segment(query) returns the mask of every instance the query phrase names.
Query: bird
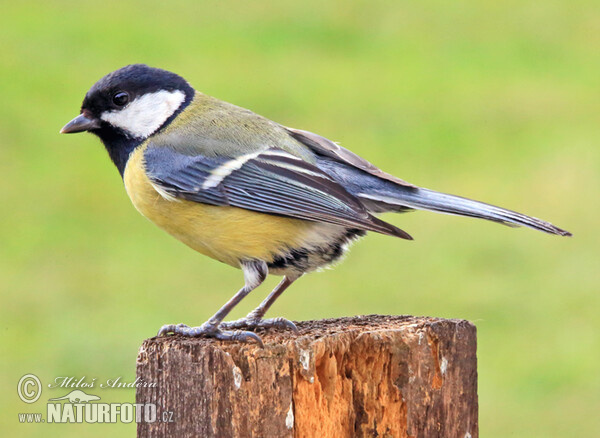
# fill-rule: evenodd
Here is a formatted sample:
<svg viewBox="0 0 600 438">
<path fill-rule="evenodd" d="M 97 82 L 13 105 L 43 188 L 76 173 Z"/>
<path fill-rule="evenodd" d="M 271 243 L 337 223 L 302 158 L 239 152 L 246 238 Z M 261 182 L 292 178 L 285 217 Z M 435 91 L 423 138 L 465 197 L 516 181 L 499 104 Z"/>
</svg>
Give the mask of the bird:
<svg viewBox="0 0 600 438">
<path fill-rule="evenodd" d="M 79 114 L 61 129 L 61 133 L 89 132 L 99 137 L 121 177 L 131 202 L 140 213 L 166 232 L 198 252 L 243 271 L 244 286 L 202 325 L 164 324 L 157 336 L 175 335 L 264 344 L 256 329 L 280 328 L 298 332 L 295 323 L 282 317 L 265 318 L 266 313 L 278 297 L 293 283 L 303 275 L 331 265 L 342 258 L 352 243 L 370 231 L 412 241 L 408 233 L 378 218 L 380 213 L 420 210 L 484 219 L 511 226 L 523 226 L 560 236 L 572 236 L 569 232 L 540 219 L 481 202 L 416 186 L 388 173 L 334 142 L 312 132 L 286 127 L 251 111 L 196 91 L 183 77 L 169 71 L 140 64 L 131 64 L 110 73 L 98 80 L 85 95 Z M 281 281 L 261 303 L 245 317 L 234 321 L 225 321 L 229 312 L 270 274 L 283 277 Z"/>
</svg>

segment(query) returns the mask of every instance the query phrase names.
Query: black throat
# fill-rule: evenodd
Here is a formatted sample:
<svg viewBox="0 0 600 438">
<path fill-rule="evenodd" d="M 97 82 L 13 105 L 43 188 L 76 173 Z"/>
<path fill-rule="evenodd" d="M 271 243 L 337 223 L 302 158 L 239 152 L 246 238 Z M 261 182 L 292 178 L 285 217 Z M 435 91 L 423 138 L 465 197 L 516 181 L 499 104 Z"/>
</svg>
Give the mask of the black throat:
<svg viewBox="0 0 600 438">
<path fill-rule="evenodd" d="M 127 136 L 124 132 L 119 129 L 103 124 L 104 126 L 94 132 L 102 141 L 108 153 L 110 158 L 117 168 L 122 178 L 123 178 L 126 165 L 129 158 L 134 149 L 144 142 L 145 139 L 134 138 Z"/>
<path fill-rule="evenodd" d="M 110 158 L 117 168 L 122 178 L 128 161 L 131 154 L 137 147 L 170 124 L 192 101 L 195 93 L 196 92 L 190 87 L 184 91 L 186 96 L 184 101 L 176 111 L 152 134 L 147 138 L 138 138 L 132 137 L 119 128 L 114 127 L 103 121 L 100 128 L 93 131 L 102 141 L 108 153 Z"/>
</svg>

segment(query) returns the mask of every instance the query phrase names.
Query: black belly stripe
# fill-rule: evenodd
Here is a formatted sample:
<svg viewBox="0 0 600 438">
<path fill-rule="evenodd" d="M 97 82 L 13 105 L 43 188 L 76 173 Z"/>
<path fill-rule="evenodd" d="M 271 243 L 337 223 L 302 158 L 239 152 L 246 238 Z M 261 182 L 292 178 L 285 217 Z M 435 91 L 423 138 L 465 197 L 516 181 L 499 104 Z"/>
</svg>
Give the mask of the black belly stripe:
<svg viewBox="0 0 600 438">
<path fill-rule="evenodd" d="M 367 231 L 358 229 L 351 228 L 346 230 L 345 234 L 333 241 L 327 246 L 308 249 L 304 248 L 289 249 L 291 250 L 283 256 L 275 257 L 273 261 L 267 264 L 271 270 L 282 269 L 280 270 L 292 268 L 298 271 L 303 272 L 333 263 L 344 255 L 344 246 L 354 240 L 365 235 Z M 315 259 L 319 259 L 318 265 L 314 265 Z"/>
</svg>

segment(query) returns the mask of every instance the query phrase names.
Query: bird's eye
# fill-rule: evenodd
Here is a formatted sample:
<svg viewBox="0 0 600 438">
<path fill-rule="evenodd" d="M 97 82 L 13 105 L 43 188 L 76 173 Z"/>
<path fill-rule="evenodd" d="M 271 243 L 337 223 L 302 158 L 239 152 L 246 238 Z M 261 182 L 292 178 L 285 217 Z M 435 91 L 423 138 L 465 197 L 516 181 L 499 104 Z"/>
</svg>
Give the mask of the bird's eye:
<svg viewBox="0 0 600 438">
<path fill-rule="evenodd" d="M 112 98 L 112 102 L 116 105 L 121 107 L 125 105 L 129 102 L 129 97 L 128 93 L 121 91 L 119 91 L 114 94 Z"/>
</svg>

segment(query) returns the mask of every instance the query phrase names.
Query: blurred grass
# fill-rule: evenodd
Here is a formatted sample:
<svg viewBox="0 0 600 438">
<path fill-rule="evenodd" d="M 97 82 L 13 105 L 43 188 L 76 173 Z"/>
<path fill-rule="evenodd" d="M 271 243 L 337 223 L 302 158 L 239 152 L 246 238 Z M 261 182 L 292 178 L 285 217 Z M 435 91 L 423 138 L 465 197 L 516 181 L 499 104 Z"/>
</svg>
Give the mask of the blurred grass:
<svg viewBox="0 0 600 438">
<path fill-rule="evenodd" d="M 600 347 L 600 263 L 598 231 L 600 171 L 599 13 L 595 1 L 426 2 L 406 4 L 380 1 L 342 2 L 215 2 L 3 2 L 0 18 L 0 166 L 2 213 L 0 217 L 0 308 L 1 334 L 0 426 L 6 436 L 133 436 L 135 425 L 21 425 L 15 413 L 45 411 L 45 399 L 62 395 L 64 391 L 47 389 L 35 405 L 26 405 L 17 398 L 16 382 L 30 371 L 47 383 L 58 376 L 134 379 L 136 351 L 141 342 L 165 322 L 201 323 L 240 286 L 241 273 L 198 255 L 154 227 L 132 209 L 117 174 L 98 141 L 90 135 L 58 136 L 58 129 L 77 113 L 85 91 L 102 75 L 128 63 L 142 62 L 179 72 L 201 91 L 246 107 L 286 125 L 312 130 L 334 139 L 391 172 L 419 185 L 485 200 L 547 219 L 574 232 L 574 239 L 562 239 L 471 220 L 421 213 L 385 217 L 417 238 L 411 243 L 373 235 L 358 244 L 341 267 L 305 278 L 280 299 L 271 313 L 297 320 L 370 313 L 416 314 L 469 319 L 478 324 L 481 436 L 599 436 L 600 381 L 597 371 Z M 134 390 L 95 390 L 105 401 L 133 402 Z M 261 300 L 276 280 L 272 279 L 233 313 L 240 317 Z"/>
</svg>

